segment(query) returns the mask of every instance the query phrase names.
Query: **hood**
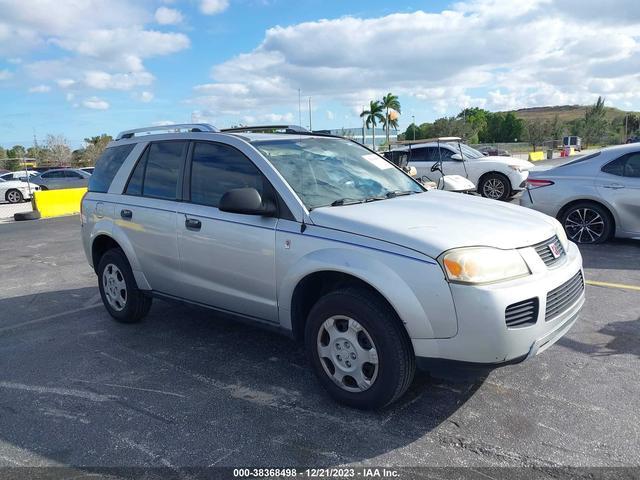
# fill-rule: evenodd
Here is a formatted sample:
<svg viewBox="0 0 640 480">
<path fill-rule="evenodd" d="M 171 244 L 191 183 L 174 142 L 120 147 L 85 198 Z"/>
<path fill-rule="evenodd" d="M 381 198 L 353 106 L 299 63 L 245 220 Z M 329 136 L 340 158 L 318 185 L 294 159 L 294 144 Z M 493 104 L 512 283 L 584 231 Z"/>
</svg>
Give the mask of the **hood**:
<svg viewBox="0 0 640 480">
<path fill-rule="evenodd" d="M 310 213 L 310 218 L 315 225 L 370 237 L 407 247 L 435 258 L 445 251 L 456 247 L 485 246 L 507 249 L 529 246 L 554 236 L 556 225 L 554 219 L 539 212 L 515 205 L 475 196 L 436 190 L 363 204 L 317 208 Z"/>
<path fill-rule="evenodd" d="M 534 168 L 534 164 L 526 160 L 521 159 L 516 157 L 494 156 L 488 156 L 473 160 L 469 160 L 469 162 L 490 163 L 497 163 L 505 165 L 515 165 L 519 166 L 524 170 L 529 170 Z"/>
</svg>

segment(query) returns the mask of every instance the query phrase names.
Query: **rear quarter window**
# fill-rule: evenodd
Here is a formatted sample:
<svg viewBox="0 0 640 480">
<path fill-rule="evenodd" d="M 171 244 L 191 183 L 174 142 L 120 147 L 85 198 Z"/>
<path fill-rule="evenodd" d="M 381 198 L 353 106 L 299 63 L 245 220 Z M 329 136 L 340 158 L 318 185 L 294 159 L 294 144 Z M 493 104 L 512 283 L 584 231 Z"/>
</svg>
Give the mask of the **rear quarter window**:
<svg viewBox="0 0 640 480">
<path fill-rule="evenodd" d="M 95 169 L 89 180 L 88 186 L 88 190 L 94 192 L 105 193 L 109 190 L 110 185 L 119 169 L 129 154 L 133 149 L 136 144 L 128 144 L 119 146 L 107 148 L 96 162 Z"/>
</svg>

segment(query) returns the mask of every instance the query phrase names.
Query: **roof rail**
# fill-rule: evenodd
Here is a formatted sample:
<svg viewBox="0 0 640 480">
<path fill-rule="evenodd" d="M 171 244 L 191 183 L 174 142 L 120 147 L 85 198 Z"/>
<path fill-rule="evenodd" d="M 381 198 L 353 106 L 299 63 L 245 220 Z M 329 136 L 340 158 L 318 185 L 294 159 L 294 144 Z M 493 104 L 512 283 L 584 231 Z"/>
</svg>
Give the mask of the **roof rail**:
<svg viewBox="0 0 640 480">
<path fill-rule="evenodd" d="M 305 128 L 297 125 L 265 125 L 261 126 L 245 126 L 222 129 L 221 132 L 230 133 L 248 132 L 261 133 L 299 133 L 310 134 L 311 132 Z"/>
<path fill-rule="evenodd" d="M 189 132 L 220 132 L 217 128 L 211 125 L 202 123 L 195 123 L 191 124 L 176 124 L 157 126 L 152 126 L 122 131 L 117 135 L 116 140 L 129 139 L 138 136 L 135 134 L 150 134 L 153 132 L 161 132 L 176 133 L 183 130 Z"/>
</svg>

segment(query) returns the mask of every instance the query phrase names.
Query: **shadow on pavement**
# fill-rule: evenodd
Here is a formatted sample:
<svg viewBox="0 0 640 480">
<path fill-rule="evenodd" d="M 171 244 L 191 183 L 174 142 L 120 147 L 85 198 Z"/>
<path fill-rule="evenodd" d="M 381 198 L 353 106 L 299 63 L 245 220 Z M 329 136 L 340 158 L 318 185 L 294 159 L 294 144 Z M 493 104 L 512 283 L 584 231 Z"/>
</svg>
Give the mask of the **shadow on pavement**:
<svg viewBox="0 0 640 480">
<path fill-rule="evenodd" d="M 596 332 L 609 338 L 604 342 L 585 343 L 565 337 L 560 340 L 559 344 L 581 353 L 596 357 L 602 356 L 623 355 L 630 354 L 640 358 L 640 319 L 635 319 L 637 320 L 613 322 L 607 324 Z"/>
<path fill-rule="evenodd" d="M 39 293 L 36 302 L 44 307 L 57 303 L 52 315 L 43 310 L 26 309 L 20 319 L 16 317 L 21 305 L 34 301 L 31 296 L 0 300 L 0 312 L 15 312 L 0 319 L 0 410 L 0 446 L 3 458 L 32 465 L 34 455 L 43 462 L 77 466 L 199 466 L 218 465 L 329 466 L 371 459 L 410 444 L 445 422 L 474 394 L 483 379 L 452 382 L 434 380 L 421 374 L 401 401 L 381 412 L 362 412 L 337 405 L 324 393 L 309 369 L 302 348 L 288 338 L 244 324 L 214 312 L 156 300 L 146 321 L 129 326 L 113 322 L 101 305 L 94 307 L 96 288 Z M 59 306 L 66 300 L 69 314 Z M 25 324 L 13 329 L 7 327 L 19 323 Z"/>
</svg>

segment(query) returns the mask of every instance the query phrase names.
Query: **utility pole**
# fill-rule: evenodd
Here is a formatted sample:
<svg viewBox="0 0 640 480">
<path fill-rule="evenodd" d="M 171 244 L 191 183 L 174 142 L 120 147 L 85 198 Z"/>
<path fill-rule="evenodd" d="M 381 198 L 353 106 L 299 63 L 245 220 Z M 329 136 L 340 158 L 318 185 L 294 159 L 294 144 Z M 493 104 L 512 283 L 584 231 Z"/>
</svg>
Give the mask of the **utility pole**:
<svg viewBox="0 0 640 480">
<path fill-rule="evenodd" d="M 309 106 L 309 130 L 312 131 L 312 115 L 311 98 L 310 96 L 308 100 Z"/>
<path fill-rule="evenodd" d="M 366 117 L 362 116 L 362 145 L 365 145 L 365 118 Z M 362 112 L 364 112 L 364 105 L 362 108 Z"/>
<path fill-rule="evenodd" d="M 301 91 L 299 87 L 298 89 L 298 98 L 299 116 L 299 120 L 298 125 L 301 126 L 302 126 L 301 113 Z"/>
<path fill-rule="evenodd" d="M 412 116 L 413 136 L 413 141 L 417 140 L 416 139 L 416 128 L 415 119 L 415 115 Z"/>
</svg>

